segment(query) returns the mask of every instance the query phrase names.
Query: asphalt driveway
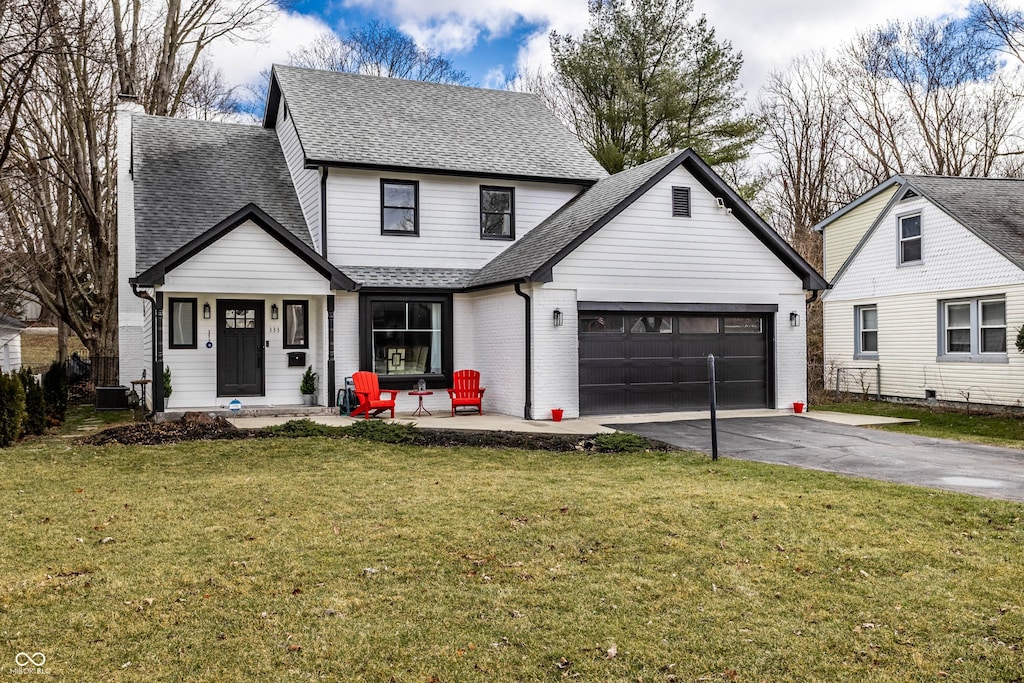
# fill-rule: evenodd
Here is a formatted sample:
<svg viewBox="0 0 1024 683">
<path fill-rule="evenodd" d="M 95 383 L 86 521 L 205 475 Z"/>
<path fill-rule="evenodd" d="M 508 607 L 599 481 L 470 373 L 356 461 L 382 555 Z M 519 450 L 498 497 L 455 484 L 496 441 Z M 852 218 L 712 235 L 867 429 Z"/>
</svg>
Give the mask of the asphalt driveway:
<svg viewBox="0 0 1024 683">
<path fill-rule="evenodd" d="M 795 466 L 893 482 L 947 490 L 1000 499 L 1024 501 L 1024 451 L 973 444 L 828 423 L 803 416 L 718 419 L 719 456 Z M 607 426 L 667 442 L 686 449 L 711 452 L 710 420 L 612 424 Z"/>
</svg>

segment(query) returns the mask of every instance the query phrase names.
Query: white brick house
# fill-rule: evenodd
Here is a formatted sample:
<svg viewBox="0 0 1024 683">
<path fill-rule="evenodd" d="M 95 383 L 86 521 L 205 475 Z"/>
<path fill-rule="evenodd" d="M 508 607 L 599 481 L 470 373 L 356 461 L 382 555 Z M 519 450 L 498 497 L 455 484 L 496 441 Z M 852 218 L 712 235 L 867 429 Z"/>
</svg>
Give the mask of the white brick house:
<svg viewBox="0 0 1024 683">
<path fill-rule="evenodd" d="M 825 288 L 825 282 L 692 151 L 686 150 L 609 177 L 534 95 L 277 66 L 262 127 L 164 119 L 119 112 L 119 188 L 121 371 L 124 378 L 173 369 L 172 409 L 219 407 L 238 397 L 246 406 L 297 404 L 299 377 L 309 364 L 320 374 L 319 403 L 332 406 L 345 378 L 358 370 L 376 371 L 383 387 L 409 390 L 421 378 L 435 391 L 426 407 L 445 412 L 451 375 L 457 368 L 479 369 L 487 391 L 483 410 L 543 419 L 561 407 L 567 416 L 694 409 L 705 406 L 707 353 L 719 356 L 720 397 L 724 407 L 784 407 L 805 398 L 805 345 L 803 319 L 805 291 Z M 409 411 L 416 399 L 402 393 L 398 410 Z M 155 408 L 167 408 L 158 392 Z"/>
</svg>

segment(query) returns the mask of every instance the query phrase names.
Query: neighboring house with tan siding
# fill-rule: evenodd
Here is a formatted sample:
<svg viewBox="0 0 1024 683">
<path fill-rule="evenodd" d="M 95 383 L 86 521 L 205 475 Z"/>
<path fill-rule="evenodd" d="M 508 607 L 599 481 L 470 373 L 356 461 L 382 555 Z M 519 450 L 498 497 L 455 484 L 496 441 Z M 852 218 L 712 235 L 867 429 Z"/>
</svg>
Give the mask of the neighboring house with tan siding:
<svg viewBox="0 0 1024 683">
<path fill-rule="evenodd" d="M 1015 350 L 1016 335 L 1024 320 L 1024 180 L 903 175 L 891 178 L 815 226 L 824 236 L 826 273 L 832 288 L 823 296 L 825 373 L 827 387 L 892 397 L 1016 406 L 1024 404 L 1024 356 Z"/>
</svg>

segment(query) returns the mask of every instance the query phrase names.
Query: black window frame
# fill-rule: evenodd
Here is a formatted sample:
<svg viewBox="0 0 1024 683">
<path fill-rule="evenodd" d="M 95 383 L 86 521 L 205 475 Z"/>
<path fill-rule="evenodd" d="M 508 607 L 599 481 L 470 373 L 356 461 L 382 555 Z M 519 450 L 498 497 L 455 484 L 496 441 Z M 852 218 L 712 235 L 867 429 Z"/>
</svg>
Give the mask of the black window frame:
<svg viewBox="0 0 1024 683">
<path fill-rule="evenodd" d="M 688 218 L 692 217 L 692 197 L 691 188 L 686 186 L 674 186 L 671 188 L 672 200 L 672 217 Z"/>
<path fill-rule="evenodd" d="M 486 240 L 492 240 L 513 241 L 515 238 L 515 187 L 503 186 L 481 185 L 479 189 L 480 223 L 480 238 Z M 485 216 L 490 215 L 504 215 L 505 212 L 484 212 L 484 191 L 495 192 L 507 192 L 509 196 L 509 235 L 489 235 L 484 233 Z"/>
<path fill-rule="evenodd" d="M 168 349 L 197 349 L 198 331 L 197 325 L 198 323 L 198 298 L 174 297 L 168 299 Z M 175 310 L 176 306 L 182 304 L 191 304 L 192 310 L 192 338 L 190 342 L 183 343 L 175 340 Z"/>
<path fill-rule="evenodd" d="M 360 296 L 359 346 L 360 350 L 360 370 L 375 372 L 373 353 L 373 327 L 372 304 L 378 302 L 424 303 L 438 303 L 442 304 L 441 374 L 431 373 L 392 375 L 377 374 L 381 388 L 408 390 L 420 379 L 424 380 L 428 389 L 445 389 L 450 387 L 454 370 L 454 352 L 453 297 L 451 293 L 424 293 L 408 294 L 385 292 L 363 292 Z"/>
<path fill-rule="evenodd" d="M 311 331 L 310 327 L 309 308 L 309 300 L 282 300 L 282 315 L 283 319 L 282 330 L 283 335 L 282 342 L 282 348 L 289 349 L 310 349 L 309 339 Z M 304 344 L 289 344 L 289 324 L 288 307 L 291 305 L 298 305 L 302 307 L 305 332 Z"/>
<path fill-rule="evenodd" d="M 380 178 L 380 221 L 382 235 L 415 236 L 419 236 L 420 224 L 419 181 L 413 180 Z M 408 210 L 409 207 L 389 206 L 385 204 L 385 185 L 404 185 L 413 187 L 413 224 L 414 228 L 412 231 L 390 230 L 385 229 L 385 210 L 390 209 L 399 209 Z"/>
</svg>

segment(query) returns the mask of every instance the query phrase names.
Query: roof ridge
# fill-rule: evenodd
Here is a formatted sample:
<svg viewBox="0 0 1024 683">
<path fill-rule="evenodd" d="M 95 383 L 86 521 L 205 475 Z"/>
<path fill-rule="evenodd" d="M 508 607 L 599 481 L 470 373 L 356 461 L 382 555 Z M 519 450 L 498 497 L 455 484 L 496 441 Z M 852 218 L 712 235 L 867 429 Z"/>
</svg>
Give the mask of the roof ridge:
<svg viewBox="0 0 1024 683">
<path fill-rule="evenodd" d="M 281 69 L 296 70 L 324 74 L 328 74 L 332 77 L 348 78 L 383 81 L 396 81 L 414 84 L 414 87 L 432 87 L 458 89 L 498 93 L 535 98 L 540 98 L 539 94 L 506 89 L 491 88 L 472 85 L 446 83 L 394 76 L 383 76 L 371 74 L 365 74 L 288 64 L 273 63 L 271 69 Z"/>
</svg>

